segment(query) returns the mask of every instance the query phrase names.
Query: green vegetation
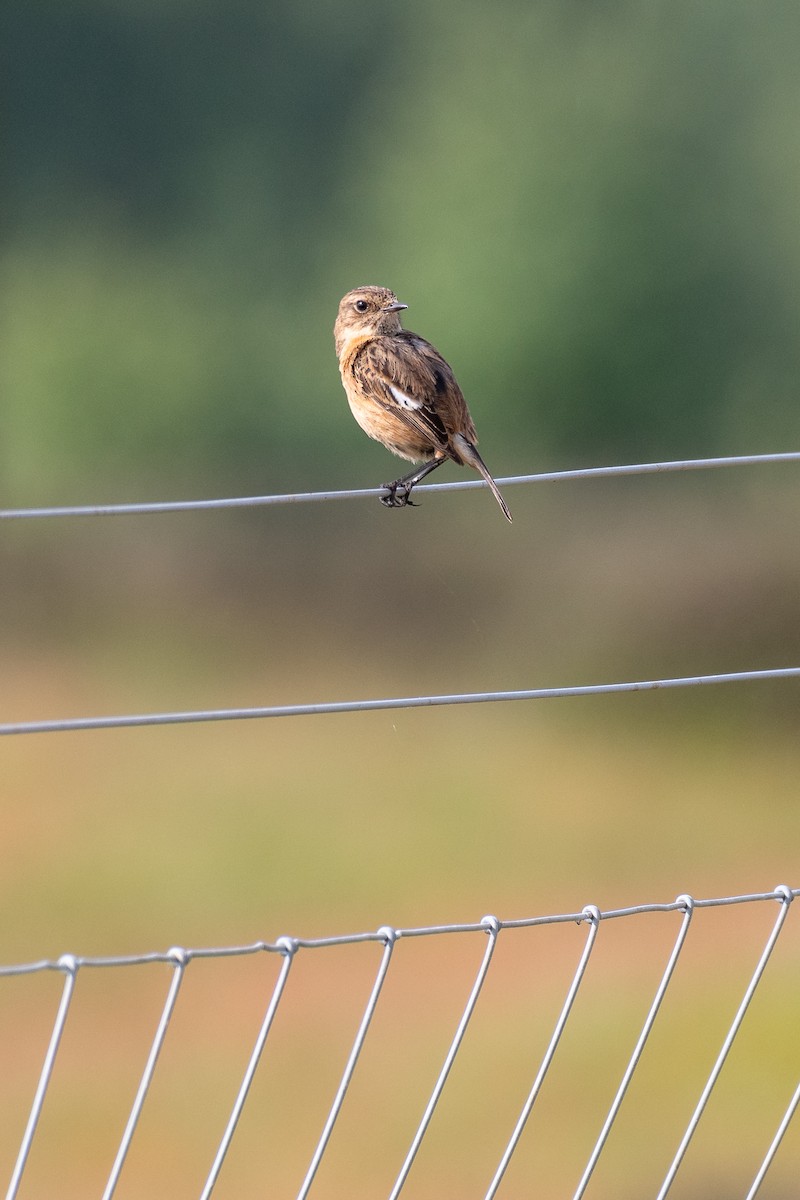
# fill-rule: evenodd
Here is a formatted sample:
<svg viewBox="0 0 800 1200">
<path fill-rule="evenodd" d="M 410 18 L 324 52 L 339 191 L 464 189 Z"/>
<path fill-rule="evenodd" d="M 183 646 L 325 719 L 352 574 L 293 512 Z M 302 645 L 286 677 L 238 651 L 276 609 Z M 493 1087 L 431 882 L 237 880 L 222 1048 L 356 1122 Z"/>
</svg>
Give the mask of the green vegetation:
<svg viewBox="0 0 800 1200">
<path fill-rule="evenodd" d="M 458 368 L 492 461 L 513 472 L 563 459 L 642 458 L 775 448 L 798 434 L 796 306 L 800 245 L 796 224 L 798 87 L 794 53 L 800 17 L 792 5 L 613 3 L 587 9 L 582 3 L 386 5 L 254 4 L 150 5 L 128 0 L 40 1 L 5 14 L 5 39 L 15 100 L 10 143 L 13 164 L 4 241 L 3 494 L 11 502 L 134 491 L 146 478 L 154 489 L 310 487 L 373 478 L 378 466 L 346 419 L 329 342 L 338 297 L 357 282 L 387 282 L 411 305 L 407 319 L 435 340 Z"/>
</svg>

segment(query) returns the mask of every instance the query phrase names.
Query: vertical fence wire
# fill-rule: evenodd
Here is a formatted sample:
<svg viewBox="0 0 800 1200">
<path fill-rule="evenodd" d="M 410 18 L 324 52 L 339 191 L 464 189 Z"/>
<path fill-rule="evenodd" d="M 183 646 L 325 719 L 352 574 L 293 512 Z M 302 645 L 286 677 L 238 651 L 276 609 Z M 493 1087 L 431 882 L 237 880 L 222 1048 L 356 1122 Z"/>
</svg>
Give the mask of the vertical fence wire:
<svg viewBox="0 0 800 1200">
<path fill-rule="evenodd" d="M 583 917 L 588 924 L 589 932 L 580 960 L 540 1067 L 517 1123 L 486 1194 L 485 1200 L 491 1200 L 495 1196 L 530 1115 L 554 1056 L 587 968 L 590 956 L 595 944 L 600 922 L 600 913 L 596 906 L 589 905 L 583 911 Z"/>
<path fill-rule="evenodd" d="M 116 1188 L 153 1076 L 182 983 L 188 959 L 183 951 L 175 949 L 169 952 L 174 959 L 174 968 L 167 997 L 146 1062 L 145 1067 L 108 1181 L 104 1190 L 102 1200 L 110 1200 Z"/>
<path fill-rule="evenodd" d="M 501 926 L 496 917 L 485 917 L 482 923 L 486 928 L 489 938 L 477 976 L 472 988 L 464 1011 L 423 1115 L 399 1174 L 390 1194 L 389 1200 L 396 1200 L 405 1183 L 441 1095 L 462 1042 L 479 997 L 492 960 Z"/>
<path fill-rule="evenodd" d="M 293 939 L 283 938 L 278 944 L 284 955 L 284 960 L 250 1058 L 221 1141 L 202 1191 L 200 1200 L 207 1200 L 214 1188 L 235 1132 L 279 1004 L 282 998 L 297 947 Z"/>
<path fill-rule="evenodd" d="M 383 928 L 380 932 L 384 941 L 384 950 L 375 982 L 330 1111 L 304 1180 L 298 1193 L 298 1200 L 305 1200 L 311 1187 L 342 1107 L 346 1093 L 352 1079 L 388 970 L 397 935 L 395 929 Z"/>
<path fill-rule="evenodd" d="M 687 936 L 694 909 L 694 903 L 691 897 L 684 896 L 677 899 L 685 904 L 684 916 L 676 940 L 643 1027 L 601 1131 L 574 1196 L 574 1200 L 581 1200 L 607 1140 L 626 1093 L 631 1080 L 641 1058 L 647 1040 L 654 1024 L 672 977 Z"/>
<path fill-rule="evenodd" d="M 64 983 L 45 1058 L 11 1178 L 6 1200 L 16 1200 L 39 1124 L 74 993 L 78 970 L 164 963 L 173 967 L 169 989 L 102 1199 L 113 1200 L 161 1054 L 189 963 L 194 957 L 215 958 L 269 952 L 284 958 L 221 1140 L 200 1197 L 207 1200 L 216 1186 L 276 1016 L 297 950 L 360 944 L 382 944 L 383 950 L 374 981 L 323 1128 L 297 1196 L 305 1200 L 313 1184 L 341 1112 L 378 1004 L 397 940 L 406 938 L 455 936 L 483 932 L 489 938 L 462 1013 L 418 1125 L 390 1193 L 390 1200 L 399 1200 L 430 1126 L 482 993 L 501 930 L 574 922 L 587 923 L 587 937 L 530 1091 L 486 1193 L 487 1200 L 494 1198 L 541 1092 L 588 969 L 601 921 L 671 912 L 682 914 L 681 924 L 637 1039 L 573 1197 L 582 1200 L 604 1149 L 667 994 L 698 908 L 771 901 L 778 901 L 779 910 L 658 1195 L 663 1200 L 672 1186 L 785 924 L 792 899 L 800 892 L 781 885 L 770 892 L 700 901 L 684 895 L 671 904 L 645 905 L 602 912 L 592 904 L 574 913 L 503 921 L 490 916 L 477 923 L 398 929 L 383 927 L 375 932 L 313 939 L 286 938 L 244 946 L 196 950 L 178 949 L 102 959 L 71 956 L 0 968 L 0 979 L 56 970 L 64 974 Z M 745 1200 L 754 1200 L 800 1105 L 800 1085 L 796 1087 Z"/>
<path fill-rule="evenodd" d="M 752 1186 L 748 1192 L 745 1200 L 754 1200 L 773 1161 L 783 1138 L 794 1115 L 800 1103 L 800 1084 L 798 1084 L 766 1155 L 757 1173 Z"/>
<path fill-rule="evenodd" d="M 13 1200 L 17 1195 L 41 1114 L 47 1090 L 49 1085 L 74 991 L 77 973 L 77 962 L 73 955 L 64 955 L 59 961 L 59 968 L 65 972 L 64 985 L 51 1036 L 26 1127 L 23 1136 L 18 1156 L 13 1170 L 6 1200 Z"/>
<path fill-rule="evenodd" d="M 752 998 L 762 978 L 773 949 L 786 921 L 793 895 L 790 889 L 782 886 L 776 889 L 776 896 L 781 906 L 772 930 L 734 1018 L 676 1153 L 657 1196 L 657 1200 L 664 1200 L 672 1185 L 710 1097 L 720 1075 L 734 1040 L 741 1026 Z"/>
</svg>

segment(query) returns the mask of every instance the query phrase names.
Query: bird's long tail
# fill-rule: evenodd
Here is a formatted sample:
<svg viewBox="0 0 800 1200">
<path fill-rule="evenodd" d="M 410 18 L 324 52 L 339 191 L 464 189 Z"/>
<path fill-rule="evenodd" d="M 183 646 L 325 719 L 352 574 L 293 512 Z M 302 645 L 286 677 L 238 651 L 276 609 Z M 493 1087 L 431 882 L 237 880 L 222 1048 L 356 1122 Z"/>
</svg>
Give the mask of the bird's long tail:
<svg viewBox="0 0 800 1200">
<path fill-rule="evenodd" d="M 509 509 L 499 489 L 482 458 L 473 444 L 461 434 L 457 433 L 451 439 L 462 461 L 479 472 L 488 485 L 507 520 L 512 523 L 512 517 Z"/>
</svg>

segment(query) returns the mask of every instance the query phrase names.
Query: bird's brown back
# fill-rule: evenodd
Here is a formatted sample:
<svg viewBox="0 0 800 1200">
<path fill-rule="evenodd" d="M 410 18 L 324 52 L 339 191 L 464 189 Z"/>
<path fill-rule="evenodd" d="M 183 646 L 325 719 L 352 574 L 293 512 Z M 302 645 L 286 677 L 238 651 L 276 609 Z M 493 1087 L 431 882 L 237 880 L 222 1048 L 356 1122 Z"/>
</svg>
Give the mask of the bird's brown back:
<svg viewBox="0 0 800 1200">
<path fill-rule="evenodd" d="M 459 433 L 473 443 L 477 441 L 475 428 L 461 390 L 448 363 L 428 341 L 411 331 L 401 330 L 396 333 L 368 338 L 353 348 L 342 368 L 343 380 L 347 369 L 362 393 L 384 406 L 420 436 L 419 454 L 432 453 L 463 461 L 451 439 Z M 411 404 L 398 403 L 398 393 L 410 399 Z"/>
</svg>

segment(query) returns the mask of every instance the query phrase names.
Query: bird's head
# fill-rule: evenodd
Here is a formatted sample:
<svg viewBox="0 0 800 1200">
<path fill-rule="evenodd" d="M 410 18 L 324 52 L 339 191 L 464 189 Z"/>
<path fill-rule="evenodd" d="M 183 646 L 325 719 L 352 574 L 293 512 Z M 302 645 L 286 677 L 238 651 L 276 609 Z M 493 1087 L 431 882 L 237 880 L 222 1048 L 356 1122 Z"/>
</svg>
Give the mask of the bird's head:
<svg viewBox="0 0 800 1200">
<path fill-rule="evenodd" d="M 340 356 L 350 341 L 383 335 L 389 335 L 399 332 L 402 328 L 399 312 L 407 308 L 390 289 L 376 286 L 363 286 L 350 291 L 341 300 L 334 328 L 334 333 L 337 356 Z"/>
</svg>

